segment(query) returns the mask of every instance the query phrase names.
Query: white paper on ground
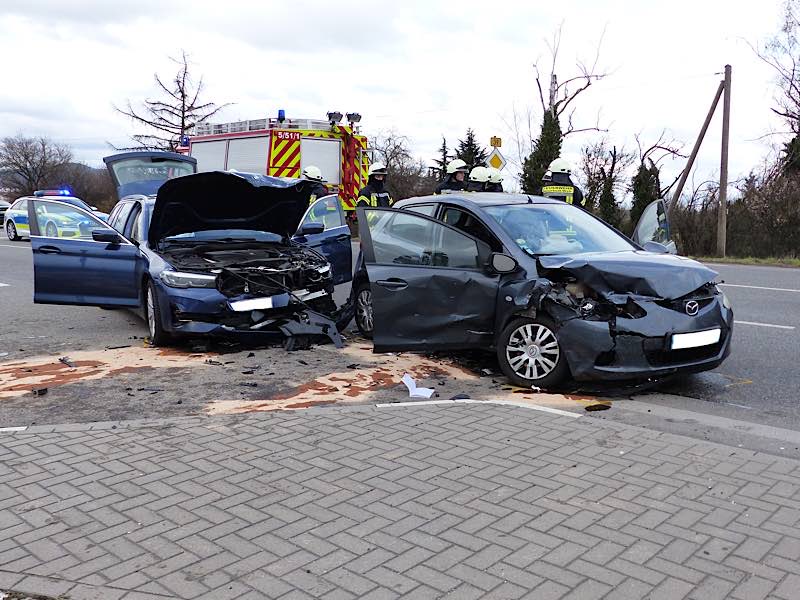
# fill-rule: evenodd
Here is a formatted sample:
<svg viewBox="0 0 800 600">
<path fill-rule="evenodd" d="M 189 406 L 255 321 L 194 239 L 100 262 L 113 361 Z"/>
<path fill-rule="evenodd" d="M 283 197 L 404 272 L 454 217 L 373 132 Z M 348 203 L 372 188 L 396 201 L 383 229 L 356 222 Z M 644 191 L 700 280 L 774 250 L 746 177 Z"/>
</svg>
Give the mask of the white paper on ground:
<svg viewBox="0 0 800 600">
<path fill-rule="evenodd" d="M 434 389 L 417 387 L 416 382 L 407 372 L 402 378 L 402 382 L 405 384 L 409 391 L 409 397 L 416 398 L 424 398 L 429 399 L 434 393 Z"/>
</svg>

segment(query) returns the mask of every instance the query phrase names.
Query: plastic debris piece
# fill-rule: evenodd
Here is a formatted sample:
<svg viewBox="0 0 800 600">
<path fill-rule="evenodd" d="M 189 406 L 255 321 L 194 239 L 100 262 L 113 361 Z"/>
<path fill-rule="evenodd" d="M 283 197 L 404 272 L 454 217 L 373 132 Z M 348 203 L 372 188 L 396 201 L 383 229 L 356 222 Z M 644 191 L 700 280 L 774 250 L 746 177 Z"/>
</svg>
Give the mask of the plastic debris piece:
<svg viewBox="0 0 800 600">
<path fill-rule="evenodd" d="M 218 366 L 222 366 L 224 364 L 220 361 L 219 361 L 211 359 L 207 359 L 203 362 L 206 364 Z"/>
<path fill-rule="evenodd" d="M 69 357 L 63 356 L 65 357 L 61 357 L 57 360 L 63 364 L 69 367 L 70 368 L 76 368 L 75 364 L 70 361 Z"/>
<path fill-rule="evenodd" d="M 469 395 L 464 393 L 460 393 L 451 397 L 450 400 L 462 400 L 471 399 Z"/>
<path fill-rule="evenodd" d="M 434 389 L 417 387 L 416 383 L 409 373 L 405 373 L 402 378 L 402 381 L 408 389 L 410 398 L 422 398 L 429 399 L 434 393 Z"/>
<path fill-rule="evenodd" d="M 532 391 L 537 393 L 542 391 L 543 390 L 539 387 L 535 385 L 532 385 L 531 388 Z"/>
<path fill-rule="evenodd" d="M 35 396 L 42 396 L 48 393 L 48 388 L 41 388 L 37 389 L 33 389 L 31 393 Z"/>
</svg>

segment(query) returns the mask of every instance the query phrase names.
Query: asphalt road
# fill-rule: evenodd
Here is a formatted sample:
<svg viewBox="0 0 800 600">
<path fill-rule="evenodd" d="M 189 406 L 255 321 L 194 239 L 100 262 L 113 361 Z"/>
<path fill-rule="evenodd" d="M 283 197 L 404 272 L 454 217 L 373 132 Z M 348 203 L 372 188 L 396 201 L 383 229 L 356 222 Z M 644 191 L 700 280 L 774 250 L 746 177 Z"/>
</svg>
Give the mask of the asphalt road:
<svg viewBox="0 0 800 600">
<path fill-rule="evenodd" d="M 692 410 L 781 427 L 800 430 L 800 380 L 796 365 L 800 355 L 800 269 L 717 264 L 711 265 L 725 282 L 725 292 L 733 303 L 736 321 L 732 354 L 718 370 L 661 383 L 639 396 L 651 403 L 678 406 L 683 402 Z M 97 308 L 37 305 L 32 303 L 33 283 L 30 244 L 0 240 L 0 301 L 4 316 L 0 326 L 0 361 L 53 353 L 65 355 L 76 351 L 140 344 L 147 334 L 145 324 L 130 311 L 104 311 Z M 591 391 L 598 395 L 619 395 L 620 391 L 601 386 Z M 622 389 L 622 396 L 636 396 L 636 389 Z"/>
</svg>

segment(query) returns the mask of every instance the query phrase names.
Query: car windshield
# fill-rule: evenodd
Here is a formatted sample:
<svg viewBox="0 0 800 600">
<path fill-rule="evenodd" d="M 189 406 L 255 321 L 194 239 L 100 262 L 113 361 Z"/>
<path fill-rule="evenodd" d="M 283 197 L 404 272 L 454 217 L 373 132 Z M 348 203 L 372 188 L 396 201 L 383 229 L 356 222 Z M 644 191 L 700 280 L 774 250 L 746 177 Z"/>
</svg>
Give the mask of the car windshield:
<svg viewBox="0 0 800 600">
<path fill-rule="evenodd" d="M 571 254 L 593 252 L 619 252 L 637 249 L 631 243 L 606 225 L 581 209 L 562 203 L 560 204 L 525 204 L 493 206 L 484 208 L 487 213 L 496 220 L 521 249 L 532 255 Z"/>
<path fill-rule="evenodd" d="M 91 212 L 92 210 L 90 206 L 83 201 L 78 198 L 70 197 L 61 197 L 57 200 L 83 209 Z"/>
<path fill-rule="evenodd" d="M 250 230 L 229 229 L 231 230 L 209 230 L 187 233 L 166 237 L 164 241 L 177 243 L 188 242 L 231 241 L 248 241 L 271 242 L 278 242 L 282 240 L 281 236 L 274 233 Z"/>
</svg>

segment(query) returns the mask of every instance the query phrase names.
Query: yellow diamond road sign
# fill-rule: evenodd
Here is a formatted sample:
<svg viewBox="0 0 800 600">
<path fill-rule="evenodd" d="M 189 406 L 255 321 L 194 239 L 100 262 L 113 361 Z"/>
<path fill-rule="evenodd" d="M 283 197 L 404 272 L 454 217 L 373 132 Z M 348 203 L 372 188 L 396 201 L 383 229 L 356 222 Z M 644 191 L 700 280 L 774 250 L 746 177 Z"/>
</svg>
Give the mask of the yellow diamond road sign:
<svg viewBox="0 0 800 600">
<path fill-rule="evenodd" d="M 488 166 L 501 170 L 504 168 L 507 163 L 506 159 L 502 155 L 499 150 L 495 146 L 487 159 Z"/>
</svg>

